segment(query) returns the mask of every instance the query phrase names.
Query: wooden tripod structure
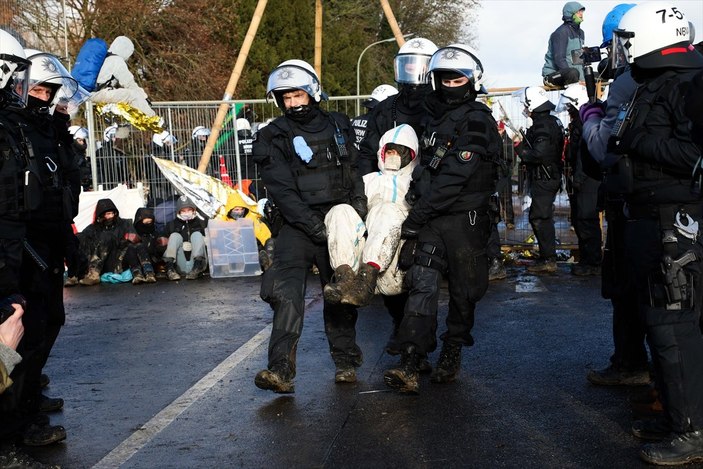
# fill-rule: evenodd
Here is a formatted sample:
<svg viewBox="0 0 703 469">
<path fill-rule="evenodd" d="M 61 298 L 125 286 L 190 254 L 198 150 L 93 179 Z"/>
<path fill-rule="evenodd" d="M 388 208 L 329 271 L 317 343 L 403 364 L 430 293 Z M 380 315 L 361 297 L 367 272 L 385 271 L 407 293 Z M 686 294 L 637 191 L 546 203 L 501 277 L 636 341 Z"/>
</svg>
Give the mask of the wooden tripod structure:
<svg viewBox="0 0 703 469">
<path fill-rule="evenodd" d="M 267 0 L 259 0 L 253 15 L 252 20 L 245 36 L 243 44 L 234 66 L 223 96 L 224 101 L 231 100 L 240 77 L 267 4 Z M 228 111 L 230 107 L 227 103 L 223 102 L 219 108 L 204 150 L 200 158 L 197 170 L 204 173 L 208 165 Z M 315 29 L 314 67 L 321 81 L 322 73 L 321 67 L 322 45 L 322 0 L 316 0 Z M 406 43 L 391 8 L 387 0 L 379 0 L 399 47 Z"/>
</svg>

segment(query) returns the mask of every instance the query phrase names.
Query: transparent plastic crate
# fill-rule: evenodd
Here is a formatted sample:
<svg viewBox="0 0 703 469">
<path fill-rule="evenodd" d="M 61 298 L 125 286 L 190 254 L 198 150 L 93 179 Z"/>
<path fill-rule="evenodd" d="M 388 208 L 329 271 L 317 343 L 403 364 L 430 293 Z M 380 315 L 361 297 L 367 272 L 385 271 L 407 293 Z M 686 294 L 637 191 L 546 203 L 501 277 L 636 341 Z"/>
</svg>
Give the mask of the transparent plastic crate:
<svg viewBox="0 0 703 469">
<path fill-rule="evenodd" d="M 216 278 L 248 276 L 256 276 L 262 273 L 259 262 L 257 244 L 252 220 L 246 218 L 232 221 L 210 220 L 206 229 L 208 257 L 210 276 Z"/>
</svg>

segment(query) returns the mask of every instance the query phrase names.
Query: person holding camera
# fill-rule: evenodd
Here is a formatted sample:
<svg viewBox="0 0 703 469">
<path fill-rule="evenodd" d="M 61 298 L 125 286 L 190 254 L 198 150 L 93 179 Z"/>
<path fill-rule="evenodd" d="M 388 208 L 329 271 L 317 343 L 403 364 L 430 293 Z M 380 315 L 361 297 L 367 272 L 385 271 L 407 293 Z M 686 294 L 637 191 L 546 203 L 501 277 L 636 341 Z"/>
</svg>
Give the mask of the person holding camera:
<svg viewBox="0 0 703 469">
<path fill-rule="evenodd" d="M 572 52 L 581 50 L 585 42 L 585 35 L 580 26 L 583 20 L 585 7 L 578 2 L 568 2 L 563 6 L 562 13 L 563 24 L 556 29 L 550 36 L 547 53 L 545 55 L 545 63 L 542 70 L 542 74 L 545 85 L 559 87 L 585 79 L 583 67 L 574 63 Z"/>
</svg>

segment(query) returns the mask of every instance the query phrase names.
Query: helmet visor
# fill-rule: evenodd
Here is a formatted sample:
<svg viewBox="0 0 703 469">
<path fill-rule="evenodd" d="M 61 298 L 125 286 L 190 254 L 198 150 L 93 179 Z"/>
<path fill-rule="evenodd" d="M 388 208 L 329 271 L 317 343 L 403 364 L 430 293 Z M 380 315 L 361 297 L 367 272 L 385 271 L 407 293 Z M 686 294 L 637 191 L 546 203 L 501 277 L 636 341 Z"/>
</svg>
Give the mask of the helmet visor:
<svg viewBox="0 0 703 469">
<path fill-rule="evenodd" d="M 430 60 L 430 56 L 422 55 L 404 55 L 402 54 L 395 57 L 394 63 L 395 73 L 395 79 L 397 83 L 418 85 L 419 84 L 425 84 L 429 83 L 428 72 L 428 67 Z"/>
<path fill-rule="evenodd" d="M 11 105 L 22 107 L 26 106 L 28 93 L 29 74 L 31 66 L 31 62 L 23 58 L 10 54 L 0 54 L 0 62 L 2 69 L 0 79 L 0 83 L 6 92 L 10 94 Z"/>
<path fill-rule="evenodd" d="M 320 86 L 316 79 L 304 68 L 293 65 L 285 65 L 274 70 L 269 76 L 267 84 L 267 98 L 271 99 L 274 98 L 273 93 L 275 91 L 299 89 L 305 92 L 318 103 L 320 99 Z"/>
<path fill-rule="evenodd" d="M 30 57 L 32 64 L 30 76 L 30 92 L 34 86 L 48 86 L 57 89 L 51 104 L 56 104 L 57 97 L 60 95 L 66 100 L 71 99 L 78 91 L 79 87 L 78 83 L 55 56 L 47 53 L 41 53 Z"/>
<path fill-rule="evenodd" d="M 569 105 L 576 108 L 576 102 L 570 97 L 564 94 L 563 93 L 560 97 L 555 109 L 557 113 L 564 112 L 569 110 Z"/>
<path fill-rule="evenodd" d="M 613 70 L 625 66 L 633 61 L 631 49 L 634 34 L 635 33 L 617 29 L 613 31 L 611 59 L 611 66 Z"/>
</svg>

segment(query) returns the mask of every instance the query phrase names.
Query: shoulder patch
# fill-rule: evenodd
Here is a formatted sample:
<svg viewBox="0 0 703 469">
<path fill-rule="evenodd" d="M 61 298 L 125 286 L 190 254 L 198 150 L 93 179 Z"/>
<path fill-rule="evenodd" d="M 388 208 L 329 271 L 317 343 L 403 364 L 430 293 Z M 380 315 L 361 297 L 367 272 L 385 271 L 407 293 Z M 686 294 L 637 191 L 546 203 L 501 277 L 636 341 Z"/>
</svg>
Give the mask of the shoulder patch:
<svg viewBox="0 0 703 469">
<path fill-rule="evenodd" d="M 459 161 L 463 163 L 467 163 L 471 161 L 474 156 L 474 153 L 469 151 L 462 151 L 457 154 Z"/>
</svg>

